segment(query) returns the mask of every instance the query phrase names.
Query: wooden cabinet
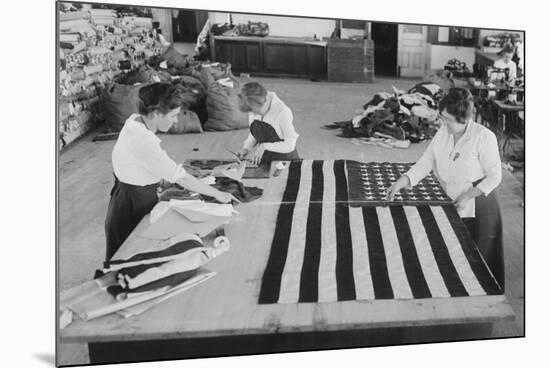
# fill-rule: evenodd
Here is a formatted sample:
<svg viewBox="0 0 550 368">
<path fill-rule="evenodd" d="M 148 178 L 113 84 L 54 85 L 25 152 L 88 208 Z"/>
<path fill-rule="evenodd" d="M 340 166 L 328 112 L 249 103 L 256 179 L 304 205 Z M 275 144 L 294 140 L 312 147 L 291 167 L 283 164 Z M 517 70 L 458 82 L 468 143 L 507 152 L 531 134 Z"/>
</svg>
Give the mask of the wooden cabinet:
<svg viewBox="0 0 550 368">
<path fill-rule="evenodd" d="M 232 70 L 236 73 L 247 73 L 258 76 L 277 76 L 319 79 L 326 79 L 327 74 L 326 47 L 324 42 L 272 37 L 261 38 L 247 37 L 211 37 L 211 56 L 213 61 L 228 63 L 232 64 Z"/>
</svg>

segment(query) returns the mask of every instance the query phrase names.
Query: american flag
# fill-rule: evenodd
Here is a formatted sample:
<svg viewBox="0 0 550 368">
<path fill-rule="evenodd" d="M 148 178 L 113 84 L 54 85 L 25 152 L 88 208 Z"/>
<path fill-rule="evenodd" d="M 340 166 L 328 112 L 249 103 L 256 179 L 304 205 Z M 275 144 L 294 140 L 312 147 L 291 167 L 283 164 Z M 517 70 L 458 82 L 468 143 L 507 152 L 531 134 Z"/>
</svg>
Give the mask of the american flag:
<svg viewBox="0 0 550 368">
<path fill-rule="evenodd" d="M 453 205 L 436 205 L 373 207 L 349 207 L 346 160 L 305 160 L 290 162 L 285 188 L 281 197 L 270 252 L 261 282 L 259 304 L 314 302 L 329 302 L 354 300 L 440 298 L 503 294 L 485 263 Z"/>
</svg>

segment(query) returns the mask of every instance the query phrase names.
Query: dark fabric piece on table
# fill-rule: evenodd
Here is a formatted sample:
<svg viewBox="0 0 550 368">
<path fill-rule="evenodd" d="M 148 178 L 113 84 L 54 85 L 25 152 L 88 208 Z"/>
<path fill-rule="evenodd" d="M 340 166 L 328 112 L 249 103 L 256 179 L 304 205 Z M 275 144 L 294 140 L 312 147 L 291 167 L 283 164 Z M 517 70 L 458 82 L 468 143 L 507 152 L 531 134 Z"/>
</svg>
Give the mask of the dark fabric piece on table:
<svg viewBox="0 0 550 368">
<path fill-rule="evenodd" d="M 158 201 L 156 193 L 158 184 L 154 184 L 146 186 L 138 186 L 126 184 L 121 182 L 115 178 L 115 183 L 111 191 L 111 196 L 105 222 L 106 244 L 106 255 L 105 259 L 109 260 L 116 252 L 146 214 L 150 212 Z"/>
<path fill-rule="evenodd" d="M 142 292 L 154 291 L 166 287 L 173 287 L 177 286 L 195 276 L 198 270 L 192 270 L 180 273 L 174 274 L 139 287 L 134 289 L 126 289 L 119 285 L 113 286 L 107 288 L 107 292 L 116 298 L 118 295 L 123 294 L 141 293 Z"/>
<path fill-rule="evenodd" d="M 368 246 L 369 263 L 371 273 L 375 299 L 393 299 L 394 297 L 393 291 L 389 277 L 386 257 L 384 249 L 379 221 L 375 207 L 362 207 L 364 225 Z"/>
<path fill-rule="evenodd" d="M 212 186 L 221 191 L 225 192 L 230 193 L 237 198 L 240 202 L 247 203 L 253 201 L 261 197 L 263 193 L 263 189 L 255 187 L 249 187 L 238 181 L 230 178 L 224 177 L 216 177 L 216 183 Z"/>
<path fill-rule="evenodd" d="M 429 240 L 435 259 L 444 282 L 449 292 L 452 297 L 469 296 L 459 276 L 453 263 L 443 237 L 439 229 L 435 218 L 429 206 L 417 206 L 417 208 L 422 222 Z"/>
<path fill-rule="evenodd" d="M 502 220 L 498 198 L 496 188 L 486 197 L 482 195 L 475 198 L 475 218 L 467 218 L 463 219 L 469 231 L 471 236 L 488 266 L 502 290 L 505 290 L 505 276 L 504 255 L 502 237 Z M 494 288 L 489 289 L 494 292 Z"/>
<path fill-rule="evenodd" d="M 273 127 L 267 123 L 255 119 L 250 125 L 250 132 L 258 143 L 274 143 L 284 141 L 278 135 Z M 292 152 L 286 153 L 281 153 L 265 150 L 260 163 L 261 166 L 268 166 L 273 161 L 285 161 L 300 160 L 296 147 Z"/>
<path fill-rule="evenodd" d="M 145 252 L 134 255 L 127 259 L 105 261 L 104 266 L 106 269 L 112 265 L 118 265 L 131 262 L 135 262 L 156 259 L 156 258 L 167 257 L 177 255 L 198 247 L 203 247 L 202 243 L 198 241 L 190 239 L 175 244 L 165 249 L 159 251 Z"/>
<path fill-rule="evenodd" d="M 321 246 L 322 243 L 321 236 L 322 231 L 319 225 L 322 221 L 323 193 L 324 190 L 323 161 L 317 160 L 312 163 L 312 183 L 316 183 L 312 187 L 310 195 L 310 201 L 308 211 L 308 217 L 306 227 L 306 235 L 304 251 L 304 257 L 300 280 L 299 302 L 314 302 L 318 301 L 318 292 L 319 286 L 318 273 L 320 264 Z"/>
<path fill-rule="evenodd" d="M 124 268 L 117 271 L 117 275 L 127 276 L 131 278 L 134 278 L 139 275 L 152 268 L 156 268 L 170 261 L 165 261 L 163 262 L 159 262 L 147 264 L 141 264 L 136 266 Z"/>
<path fill-rule="evenodd" d="M 337 159 L 334 163 L 334 171 L 336 183 L 335 206 L 336 248 L 337 246 L 336 263 L 336 279 L 338 300 L 343 301 L 356 299 L 355 284 L 353 272 L 353 254 L 351 232 L 349 218 L 348 195 L 345 165 L 345 161 Z"/>
<path fill-rule="evenodd" d="M 409 284 L 414 298 L 428 298 L 432 297 L 430 290 L 425 278 L 416 249 L 409 224 L 404 210 L 402 206 L 391 206 L 390 210 L 395 228 L 403 260 L 403 263 Z"/>
<path fill-rule="evenodd" d="M 277 216 L 275 231 L 267 264 L 263 274 L 258 304 L 268 304 L 275 303 L 279 300 L 281 281 L 281 277 L 287 257 L 294 209 L 300 183 L 301 169 L 301 162 L 297 161 L 292 161 L 289 166 L 289 171 L 287 184 Z"/>
</svg>

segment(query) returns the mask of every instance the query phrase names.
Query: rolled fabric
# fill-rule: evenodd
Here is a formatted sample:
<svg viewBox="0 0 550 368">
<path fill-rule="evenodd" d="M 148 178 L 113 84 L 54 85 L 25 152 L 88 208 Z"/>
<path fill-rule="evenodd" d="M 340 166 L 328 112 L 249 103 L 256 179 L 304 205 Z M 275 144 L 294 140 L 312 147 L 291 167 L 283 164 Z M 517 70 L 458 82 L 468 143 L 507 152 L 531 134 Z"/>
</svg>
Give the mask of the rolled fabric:
<svg viewBox="0 0 550 368">
<path fill-rule="evenodd" d="M 83 69 L 79 69 L 69 74 L 69 76 L 70 80 L 75 81 L 83 80 L 86 78 L 86 74 Z"/>
<path fill-rule="evenodd" d="M 61 33 L 59 37 L 60 42 L 69 43 L 76 43 L 80 41 L 81 39 L 81 35 L 78 33 Z"/>
<path fill-rule="evenodd" d="M 79 19 L 87 19 L 91 16 L 90 15 L 88 11 L 75 11 L 71 12 L 64 12 L 66 13 L 60 12 L 59 15 L 59 20 L 62 21 L 67 21 Z"/>
<path fill-rule="evenodd" d="M 95 65 L 92 65 L 86 66 L 83 68 L 86 75 L 87 76 L 91 75 L 95 73 L 98 73 L 103 71 L 103 65 L 99 64 Z"/>
<path fill-rule="evenodd" d="M 82 41 L 77 44 L 76 44 L 72 50 L 70 50 L 70 53 L 74 53 L 73 54 L 81 51 L 85 49 L 86 49 L 87 45 L 88 44 L 84 41 Z"/>
<path fill-rule="evenodd" d="M 110 9 L 90 9 L 89 12 L 91 17 L 105 17 L 110 16 L 114 18 L 116 16 L 116 12 L 114 10 Z"/>
<path fill-rule="evenodd" d="M 111 49 L 110 51 L 108 48 L 97 46 L 91 46 L 93 47 L 89 47 L 88 50 L 92 56 L 95 55 L 101 55 L 111 53 Z"/>
<path fill-rule="evenodd" d="M 63 81 L 64 81 L 69 78 L 69 76 L 66 70 L 61 70 L 59 76 L 60 80 Z"/>
<path fill-rule="evenodd" d="M 114 25 L 114 18 L 94 18 L 93 21 L 94 24 L 99 25 Z"/>
</svg>

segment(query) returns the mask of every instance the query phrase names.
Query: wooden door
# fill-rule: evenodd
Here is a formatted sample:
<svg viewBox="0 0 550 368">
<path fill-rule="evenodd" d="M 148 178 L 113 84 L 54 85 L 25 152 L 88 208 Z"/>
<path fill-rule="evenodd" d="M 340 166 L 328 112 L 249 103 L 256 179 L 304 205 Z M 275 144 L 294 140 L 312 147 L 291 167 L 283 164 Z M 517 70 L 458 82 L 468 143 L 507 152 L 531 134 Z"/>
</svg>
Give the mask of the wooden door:
<svg viewBox="0 0 550 368">
<path fill-rule="evenodd" d="M 398 60 L 399 76 L 404 77 L 420 77 L 424 75 L 426 67 L 426 52 L 427 30 L 427 26 L 415 25 L 399 24 L 398 31 Z"/>
</svg>

